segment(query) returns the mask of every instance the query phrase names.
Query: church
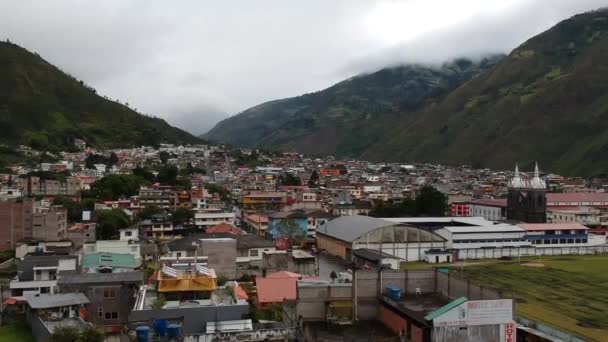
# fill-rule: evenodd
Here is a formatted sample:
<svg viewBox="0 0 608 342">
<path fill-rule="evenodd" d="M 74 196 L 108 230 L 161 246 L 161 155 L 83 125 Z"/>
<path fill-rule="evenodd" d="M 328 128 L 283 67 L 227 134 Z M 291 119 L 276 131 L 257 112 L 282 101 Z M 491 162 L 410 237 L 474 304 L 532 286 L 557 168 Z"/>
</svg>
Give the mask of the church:
<svg viewBox="0 0 608 342">
<path fill-rule="evenodd" d="M 507 219 L 527 223 L 546 223 L 546 184 L 544 180 L 540 178 L 538 165 L 536 162 L 533 178 L 521 176 L 516 163 L 514 175 L 508 185 L 507 209 L 506 212 Z"/>
</svg>

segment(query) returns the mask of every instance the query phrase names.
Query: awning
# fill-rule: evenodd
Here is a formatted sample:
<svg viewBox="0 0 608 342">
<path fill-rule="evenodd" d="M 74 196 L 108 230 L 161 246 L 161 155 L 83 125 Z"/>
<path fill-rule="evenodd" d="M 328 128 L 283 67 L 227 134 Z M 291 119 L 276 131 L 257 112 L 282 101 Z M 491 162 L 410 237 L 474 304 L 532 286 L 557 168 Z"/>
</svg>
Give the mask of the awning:
<svg viewBox="0 0 608 342">
<path fill-rule="evenodd" d="M 17 300 L 14 298 L 6 298 L 8 299 L 4 300 L 3 304 L 6 305 L 13 305 L 17 304 Z"/>
</svg>

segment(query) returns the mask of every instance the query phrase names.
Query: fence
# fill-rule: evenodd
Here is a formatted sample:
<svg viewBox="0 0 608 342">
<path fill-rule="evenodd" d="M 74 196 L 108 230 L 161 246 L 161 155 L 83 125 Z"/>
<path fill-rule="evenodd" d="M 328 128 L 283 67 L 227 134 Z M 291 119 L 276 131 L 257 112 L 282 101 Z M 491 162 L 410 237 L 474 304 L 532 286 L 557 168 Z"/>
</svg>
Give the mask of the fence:
<svg viewBox="0 0 608 342">
<path fill-rule="evenodd" d="M 457 258 L 461 260 L 472 259 L 494 259 L 504 257 L 546 256 L 577 255 L 589 255 L 604 254 L 608 253 L 608 245 L 602 245 L 598 246 L 563 247 L 521 247 L 499 248 L 475 249 L 457 249 Z"/>
</svg>

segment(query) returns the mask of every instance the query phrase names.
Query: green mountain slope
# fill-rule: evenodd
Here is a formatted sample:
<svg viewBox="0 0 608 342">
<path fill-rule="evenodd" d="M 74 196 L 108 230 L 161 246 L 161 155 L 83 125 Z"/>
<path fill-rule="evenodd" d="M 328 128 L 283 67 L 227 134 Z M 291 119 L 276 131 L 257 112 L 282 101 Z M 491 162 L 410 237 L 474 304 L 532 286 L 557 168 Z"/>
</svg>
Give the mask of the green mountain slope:
<svg viewBox="0 0 608 342">
<path fill-rule="evenodd" d="M 608 71 L 608 9 L 574 16 L 526 42 L 516 49 L 490 72 L 470 81 L 450 94 L 440 102 L 417 113 L 414 119 L 403 123 L 387 133 L 387 139 L 368 148 L 361 156 L 370 158 L 411 159 L 457 163 L 465 162 L 494 167 L 510 167 L 516 160 L 528 165 L 537 159 L 544 168 L 569 174 L 594 175 L 608 171 Z"/>
<path fill-rule="evenodd" d="M 608 10 L 604 9 L 574 16 L 522 44 L 488 71 L 477 76 L 465 78 L 435 92 L 432 84 L 412 73 L 405 73 L 399 82 L 377 84 L 374 74 L 359 77 L 339 84 L 321 92 L 296 98 L 270 102 L 246 111 L 221 123 L 208 134 L 209 138 L 247 145 L 289 147 L 306 152 L 335 153 L 342 156 L 353 155 L 372 160 L 404 161 L 409 160 L 449 163 L 469 163 L 479 166 L 502 168 L 511 167 L 516 160 L 525 166 L 536 160 L 547 170 L 569 174 L 592 175 L 608 172 L 608 85 Z M 355 87 L 345 86 L 356 81 L 360 83 Z M 309 99 L 329 99 L 312 103 Z M 445 79 L 434 75 L 431 79 Z M 392 93 L 389 89 L 402 89 Z"/>
<path fill-rule="evenodd" d="M 97 95 L 95 91 L 47 62 L 39 56 L 9 42 L 0 42 L 0 143 L 9 145 L 28 144 L 35 148 L 55 150 L 68 148 L 75 137 L 83 138 L 97 147 L 112 147 L 161 143 L 194 143 L 200 140 L 181 130 L 171 126 L 161 119 L 144 116 L 123 105 Z"/>
<path fill-rule="evenodd" d="M 322 91 L 301 96 L 262 104 L 221 122 L 203 137 L 210 139 L 240 145 L 292 149 L 309 153 L 336 154 L 344 156 L 357 156 L 364 152 L 370 145 L 385 140 L 384 132 L 396 122 L 403 121 L 421 108 L 435 101 L 470 79 L 495 65 L 502 56 L 494 56 L 475 63 L 465 59 L 456 60 L 439 67 L 431 67 L 412 65 L 383 69 L 374 73 L 358 76 L 339 83 Z"/>
</svg>

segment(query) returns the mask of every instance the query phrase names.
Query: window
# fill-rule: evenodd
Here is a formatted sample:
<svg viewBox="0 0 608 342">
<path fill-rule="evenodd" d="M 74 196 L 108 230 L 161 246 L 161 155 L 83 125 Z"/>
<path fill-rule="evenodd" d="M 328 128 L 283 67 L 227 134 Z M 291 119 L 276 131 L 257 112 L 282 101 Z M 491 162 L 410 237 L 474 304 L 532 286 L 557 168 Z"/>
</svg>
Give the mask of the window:
<svg viewBox="0 0 608 342">
<path fill-rule="evenodd" d="M 130 231 L 126 231 L 125 234 L 125 236 L 132 236 L 132 232 Z"/>
<path fill-rule="evenodd" d="M 104 319 L 107 320 L 113 320 L 118 319 L 118 312 L 106 312 L 104 316 Z"/>
<path fill-rule="evenodd" d="M 176 252 L 176 257 L 178 258 L 182 256 L 181 254 L 183 253 L 180 252 Z"/>
<path fill-rule="evenodd" d="M 104 298 L 112 298 L 116 297 L 116 288 L 104 288 Z"/>
<path fill-rule="evenodd" d="M 99 318 L 103 317 L 103 308 L 98 308 L 97 313 L 98 311 L 98 317 L 101 317 Z"/>
<path fill-rule="evenodd" d="M 254 250 L 250 250 L 250 256 L 255 257 L 257 257 L 259 255 L 259 251 L 256 249 L 252 249 Z"/>
</svg>

